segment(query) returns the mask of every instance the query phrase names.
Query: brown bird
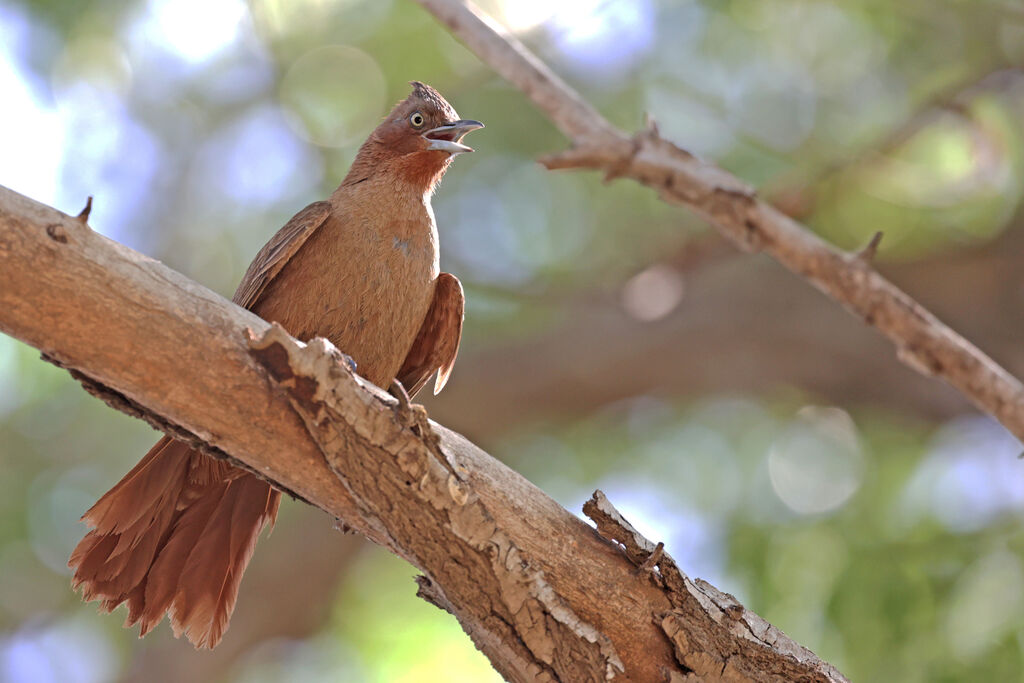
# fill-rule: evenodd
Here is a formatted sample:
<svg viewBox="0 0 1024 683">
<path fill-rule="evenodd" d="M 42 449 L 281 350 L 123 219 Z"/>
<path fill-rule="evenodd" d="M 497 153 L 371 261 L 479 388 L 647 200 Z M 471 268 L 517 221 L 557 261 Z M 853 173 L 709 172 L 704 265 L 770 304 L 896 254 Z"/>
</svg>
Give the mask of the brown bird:
<svg viewBox="0 0 1024 683">
<path fill-rule="evenodd" d="M 353 358 L 361 375 L 385 388 L 396 378 L 414 395 L 436 371 L 435 394 L 445 386 L 457 356 L 465 302 L 461 285 L 453 275 L 439 272 L 438 236 L 430 197 L 455 155 L 473 150 L 459 142 L 466 133 L 484 126 L 477 121 L 460 119 L 452 106 L 433 88 L 415 81 L 411 95 L 397 105 L 361 147 L 346 178 L 328 200 L 314 203 L 296 214 L 255 256 L 232 300 L 304 340 L 322 335 Z M 153 447 L 136 466 L 82 517 L 92 528 L 72 553 L 73 587 L 82 589 L 84 600 L 101 600 L 104 612 L 126 602 L 129 610 L 126 627 L 139 623 L 142 637 L 168 614 L 176 637 L 184 633 L 196 647 L 215 647 L 226 630 L 242 577 L 262 528 L 275 524 L 281 493 L 247 472 L 210 458 L 166 436 Z"/>
</svg>

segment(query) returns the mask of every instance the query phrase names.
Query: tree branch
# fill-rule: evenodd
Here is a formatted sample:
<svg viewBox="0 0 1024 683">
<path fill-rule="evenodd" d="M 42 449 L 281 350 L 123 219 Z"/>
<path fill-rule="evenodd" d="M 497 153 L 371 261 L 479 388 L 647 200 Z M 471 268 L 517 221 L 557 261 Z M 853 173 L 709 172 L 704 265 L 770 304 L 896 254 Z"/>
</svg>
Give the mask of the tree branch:
<svg viewBox="0 0 1024 683">
<path fill-rule="evenodd" d="M 618 401 L 644 395 L 684 401 L 729 393 L 770 396 L 782 386 L 799 387 L 812 400 L 847 406 L 869 405 L 904 416 L 942 422 L 972 409 L 964 395 L 947 384 L 939 385 L 898 362 L 887 340 L 768 258 L 744 259 L 719 258 L 682 274 L 686 290 L 677 308 L 666 317 L 652 322 L 636 320 L 622 304 L 620 290 L 586 289 L 575 295 L 530 295 L 525 304 L 544 307 L 553 324 L 526 337 L 465 349 L 459 359 L 459 373 L 487 389 L 487 401 L 481 401 L 472 384 L 458 382 L 425 401 L 435 419 L 464 424 L 475 440 L 486 442 L 521 425 L 580 418 Z M 1024 373 L 1024 316 L 1007 316 L 1005 311 L 1024 306 L 1024 229 L 1018 219 L 1002 236 L 985 244 L 931 255 L 918 261 L 886 264 L 886 274 L 903 289 L 921 292 L 924 305 L 955 326 L 971 329 L 976 340 L 1013 373 Z"/>
<path fill-rule="evenodd" d="M 712 587 L 687 579 L 666 554 L 650 559 L 651 542 L 640 541 L 600 495 L 595 498 L 599 528 L 617 542 L 608 541 L 516 473 L 454 433 L 429 421 L 420 405 L 401 410 L 390 396 L 351 373 L 341 353 L 320 338 L 306 344 L 158 263 L 91 231 L 85 223 L 0 187 L 0 330 L 26 341 L 85 381 L 93 392 L 117 408 L 143 418 L 298 495 L 409 561 L 425 574 L 420 592 L 453 615 L 508 680 L 680 680 L 690 674 L 709 679 L 841 681 L 839 673 Z"/>
<path fill-rule="evenodd" d="M 899 359 L 922 374 L 944 379 L 981 409 L 997 418 L 1009 431 L 1024 441 L 1024 386 L 998 364 L 877 273 L 865 259 L 839 251 L 772 206 L 758 199 L 754 191 L 730 174 L 700 160 L 660 136 L 654 124 L 632 138 L 617 130 L 524 46 L 476 8 L 459 0 L 418 0 L 478 56 L 527 95 L 573 143 L 573 149 L 541 160 L 550 169 L 585 168 L 603 170 L 608 178 L 629 177 L 655 190 L 666 202 L 690 208 L 707 220 L 739 248 L 750 252 L 763 251 L 881 331 L 895 344 Z"/>
</svg>

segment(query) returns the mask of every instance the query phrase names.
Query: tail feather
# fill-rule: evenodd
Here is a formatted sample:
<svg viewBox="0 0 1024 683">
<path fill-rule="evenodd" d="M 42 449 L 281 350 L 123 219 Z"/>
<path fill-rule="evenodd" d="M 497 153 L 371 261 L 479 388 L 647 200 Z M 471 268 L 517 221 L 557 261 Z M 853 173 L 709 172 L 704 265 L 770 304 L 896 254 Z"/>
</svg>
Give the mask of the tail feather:
<svg viewBox="0 0 1024 683">
<path fill-rule="evenodd" d="M 142 637 L 169 613 L 176 637 L 184 633 L 196 647 L 214 647 L 222 638 L 234 607 L 241 578 L 262 528 L 274 525 L 281 495 L 262 480 L 191 450 L 186 445 L 165 437 L 116 485 L 82 517 L 93 527 L 73 551 L 68 565 L 75 568 L 73 587 L 82 589 L 84 600 L 101 600 L 101 610 L 109 611 L 126 602 L 129 610 L 126 627 L 139 622 Z"/>
<path fill-rule="evenodd" d="M 164 614 L 169 611 L 179 591 L 180 580 L 185 563 L 202 536 L 220 503 L 226 485 L 218 484 L 205 495 L 183 511 L 176 521 L 172 535 L 165 545 L 159 557 L 152 565 L 142 598 L 139 619 L 142 634 L 147 633 L 162 620 Z M 210 578 L 218 575 L 215 567 L 210 567 Z M 172 627 L 175 621 L 172 614 Z M 176 628 L 175 635 L 180 635 Z"/>
<path fill-rule="evenodd" d="M 281 494 L 254 477 L 246 476 L 224 482 L 219 504 L 180 570 L 177 593 L 170 609 L 172 625 L 177 633 L 184 632 L 200 646 L 212 647 L 223 635 L 238 593 L 243 570 L 251 557 L 260 531 L 276 516 Z"/>
<path fill-rule="evenodd" d="M 94 504 L 81 518 L 91 527 L 99 529 L 106 533 L 124 533 L 134 526 L 145 523 L 146 514 L 152 514 L 159 509 L 160 499 L 171 496 L 176 498 L 181 490 L 168 485 L 172 483 L 184 485 L 184 478 L 190 459 L 187 455 L 189 450 L 187 446 L 168 437 L 162 437 L 150 450 L 120 481 Z M 131 500 L 135 504 L 127 505 L 125 500 Z M 133 534 L 129 538 L 138 539 Z"/>
</svg>

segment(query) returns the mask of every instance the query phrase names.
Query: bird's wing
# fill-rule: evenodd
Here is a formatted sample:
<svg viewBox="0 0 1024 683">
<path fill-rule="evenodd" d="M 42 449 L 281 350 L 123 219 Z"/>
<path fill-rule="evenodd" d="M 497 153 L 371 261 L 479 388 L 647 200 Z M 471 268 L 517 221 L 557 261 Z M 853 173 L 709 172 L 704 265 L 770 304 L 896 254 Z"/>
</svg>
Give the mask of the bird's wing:
<svg viewBox="0 0 1024 683">
<path fill-rule="evenodd" d="M 268 285 L 280 272 L 285 265 L 298 251 L 311 234 L 324 223 L 330 213 L 330 203 L 323 201 L 311 204 L 292 217 L 284 227 L 280 229 L 258 253 L 247 270 L 233 297 L 233 301 L 239 305 L 250 309 L 256 304 Z"/>
<path fill-rule="evenodd" d="M 455 362 L 460 343 L 464 313 L 464 294 L 460 281 L 450 273 L 441 273 L 436 282 L 433 300 L 414 342 L 397 376 L 399 380 L 411 396 L 415 395 L 423 386 L 434 372 L 438 372 L 434 387 L 434 395 L 440 392 L 447 382 Z"/>
</svg>

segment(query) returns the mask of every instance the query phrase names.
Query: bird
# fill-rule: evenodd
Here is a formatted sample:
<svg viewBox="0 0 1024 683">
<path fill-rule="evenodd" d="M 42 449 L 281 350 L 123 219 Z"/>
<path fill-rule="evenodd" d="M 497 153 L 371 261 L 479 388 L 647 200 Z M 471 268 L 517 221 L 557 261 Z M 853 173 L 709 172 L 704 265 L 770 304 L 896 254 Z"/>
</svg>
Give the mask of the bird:
<svg viewBox="0 0 1024 683">
<path fill-rule="evenodd" d="M 412 80 L 412 93 L 393 108 L 360 148 L 345 178 L 327 200 L 315 202 L 299 212 L 263 246 L 245 273 L 232 301 L 277 324 L 302 341 L 324 336 L 351 358 L 360 375 L 382 387 L 400 385 L 413 397 L 435 373 L 434 394 L 447 384 L 459 349 L 464 313 L 464 291 L 456 276 L 440 271 L 438 233 L 430 198 L 456 155 L 474 150 L 460 142 L 466 134 L 484 126 L 478 120 L 462 119 L 435 88 Z M 282 493 L 260 478 L 165 436 L 81 518 L 90 528 L 69 557 L 73 588 L 87 601 L 99 600 L 106 613 L 127 602 L 126 628 L 139 624 L 142 638 L 167 615 L 176 638 L 185 635 L 196 648 L 213 648 L 222 640 L 237 599 L 240 582 L 261 531 L 275 523 Z"/>
</svg>

